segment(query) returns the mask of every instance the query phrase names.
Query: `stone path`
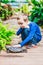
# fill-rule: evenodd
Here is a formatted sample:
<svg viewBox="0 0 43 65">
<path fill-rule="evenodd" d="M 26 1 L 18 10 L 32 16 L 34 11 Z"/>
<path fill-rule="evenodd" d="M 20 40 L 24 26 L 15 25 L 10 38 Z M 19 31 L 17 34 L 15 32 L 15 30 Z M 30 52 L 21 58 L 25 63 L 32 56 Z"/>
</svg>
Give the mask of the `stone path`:
<svg viewBox="0 0 43 65">
<path fill-rule="evenodd" d="M 0 65 L 43 65 L 43 36 L 42 39 L 40 42 L 40 44 L 38 48 L 32 48 L 27 50 L 27 53 L 7 53 L 4 51 L 3 50 L 0 54 Z M 4 24 L 9 23 L 10 23 L 10 28 L 13 28 L 11 27 L 15 25 L 16 29 L 18 29 L 19 25 L 18 27 L 17 20 L 13 19 L 14 20 L 8 20 L 4 22 Z M 12 42 L 16 42 L 16 44 L 19 37 L 16 38 L 18 39 L 14 38 L 17 40 Z M 42 36 L 43 34 L 43 28 L 42 30 Z M 17 27 L 16 28 L 16 26 L 17 26 Z"/>
</svg>

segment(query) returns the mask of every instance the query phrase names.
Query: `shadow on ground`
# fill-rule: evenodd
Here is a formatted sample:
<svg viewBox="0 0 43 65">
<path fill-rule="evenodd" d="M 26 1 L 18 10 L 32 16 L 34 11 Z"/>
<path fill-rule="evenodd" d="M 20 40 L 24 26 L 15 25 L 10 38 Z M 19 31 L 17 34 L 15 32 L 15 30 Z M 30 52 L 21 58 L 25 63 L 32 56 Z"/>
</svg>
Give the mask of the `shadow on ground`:
<svg viewBox="0 0 43 65">
<path fill-rule="evenodd" d="M 0 57 L 23 57 L 25 56 L 19 55 L 0 55 Z"/>
</svg>

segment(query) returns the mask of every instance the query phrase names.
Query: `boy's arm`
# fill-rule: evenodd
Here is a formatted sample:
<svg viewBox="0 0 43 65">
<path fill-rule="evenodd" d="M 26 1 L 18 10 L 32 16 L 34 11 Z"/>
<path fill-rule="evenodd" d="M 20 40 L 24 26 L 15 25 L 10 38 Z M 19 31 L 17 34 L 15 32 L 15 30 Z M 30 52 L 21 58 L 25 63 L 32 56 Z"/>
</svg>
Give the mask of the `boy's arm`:
<svg viewBox="0 0 43 65">
<path fill-rule="evenodd" d="M 20 28 L 17 32 L 16 34 L 18 35 L 22 32 L 22 28 Z"/>
<path fill-rule="evenodd" d="M 21 47 L 23 46 L 32 39 L 36 31 L 36 27 L 33 25 L 30 32 L 29 36 L 23 41 L 20 43 Z"/>
</svg>

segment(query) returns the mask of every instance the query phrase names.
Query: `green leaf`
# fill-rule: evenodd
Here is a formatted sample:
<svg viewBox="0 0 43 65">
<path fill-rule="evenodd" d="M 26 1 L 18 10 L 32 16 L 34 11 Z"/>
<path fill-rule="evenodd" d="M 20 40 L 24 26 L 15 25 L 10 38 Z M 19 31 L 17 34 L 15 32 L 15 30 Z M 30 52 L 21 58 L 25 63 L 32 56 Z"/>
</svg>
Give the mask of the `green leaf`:
<svg viewBox="0 0 43 65">
<path fill-rule="evenodd" d="M 9 28 L 1 23 L 0 24 L 0 50 L 4 50 L 5 48 L 6 43 L 7 44 L 11 44 L 12 36 L 15 35 L 13 30 L 9 30 L 6 28 Z"/>
<path fill-rule="evenodd" d="M 32 20 L 36 23 L 40 21 L 39 20 L 38 18 L 34 18 L 34 20 Z"/>
</svg>

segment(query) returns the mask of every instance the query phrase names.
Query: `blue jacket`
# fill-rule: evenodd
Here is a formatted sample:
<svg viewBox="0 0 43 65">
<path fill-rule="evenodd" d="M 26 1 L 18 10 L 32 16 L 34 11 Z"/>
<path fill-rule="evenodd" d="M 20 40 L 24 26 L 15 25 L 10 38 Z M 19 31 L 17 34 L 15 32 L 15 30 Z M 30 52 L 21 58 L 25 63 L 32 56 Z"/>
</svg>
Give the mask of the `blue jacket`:
<svg viewBox="0 0 43 65">
<path fill-rule="evenodd" d="M 29 28 L 29 34 L 25 40 L 20 43 L 21 47 L 23 46 L 33 38 L 33 36 L 35 36 L 37 40 L 38 43 L 41 39 L 42 38 L 39 26 L 35 23 L 33 22 L 32 22 L 28 24 Z M 17 35 L 22 34 L 23 29 L 21 28 L 17 31 Z M 35 35 L 36 33 L 36 37 Z"/>
</svg>

